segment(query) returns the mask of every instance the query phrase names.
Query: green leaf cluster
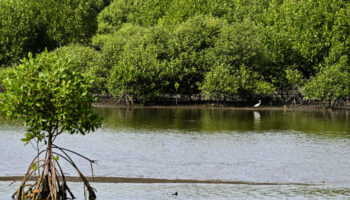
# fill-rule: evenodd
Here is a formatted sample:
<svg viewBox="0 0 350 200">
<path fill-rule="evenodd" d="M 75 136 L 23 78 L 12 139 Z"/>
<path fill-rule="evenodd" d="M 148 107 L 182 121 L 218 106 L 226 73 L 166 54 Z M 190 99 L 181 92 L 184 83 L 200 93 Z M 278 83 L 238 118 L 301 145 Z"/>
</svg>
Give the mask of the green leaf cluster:
<svg viewBox="0 0 350 200">
<path fill-rule="evenodd" d="M 167 76 L 166 60 L 167 60 L 165 52 L 167 51 L 164 42 L 166 41 L 167 33 L 166 31 L 158 27 L 154 27 L 153 29 L 144 29 L 137 27 L 125 27 L 131 31 L 128 35 L 128 39 L 124 40 L 124 44 L 119 46 L 119 41 L 115 47 L 120 54 L 116 55 L 116 59 L 111 62 L 116 64 L 114 64 L 111 69 L 111 73 L 107 82 L 107 86 L 111 94 L 118 96 L 125 94 L 136 99 L 143 101 L 150 98 L 159 96 L 161 94 L 164 84 L 166 84 Z M 123 37 L 123 31 L 118 37 Z M 134 32 L 133 30 L 137 29 L 140 31 Z"/>
<path fill-rule="evenodd" d="M 311 79 L 305 86 L 304 94 L 307 99 L 318 100 L 326 101 L 339 100 L 350 95 L 350 68 L 347 63 L 348 61 L 344 58 L 342 61 L 334 65 L 327 65 L 322 67 L 319 73 L 315 76 L 311 78 Z"/>
<path fill-rule="evenodd" d="M 97 25 L 96 17 L 100 10 L 104 7 L 105 3 L 103 0 L 89 0 L 85 1 L 79 0 L 64 0 L 60 1 L 44 0 L 6 0 L 0 2 L 0 66 L 8 66 L 14 63 L 18 63 L 21 58 L 25 56 L 30 52 L 35 53 L 42 52 L 46 48 L 50 50 L 66 44 L 72 43 L 89 44 L 91 37 L 96 33 Z"/>
<path fill-rule="evenodd" d="M 171 93 L 176 93 L 190 95 L 208 91 L 203 89 L 209 87 L 208 77 L 212 77 L 216 74 L 217 66 L 225 66 L 234 80 L 245 80 L 252 77 L 254 84 L 231 87 L 225 84 L 219 87 L 224 94 L 237 94 L 236 90 L 240 88 L 240 94 L 269 94 L 275 89 L 263 76 L 269 66 L 266 61 L 265 52 L 261 37 L 257 28 L 250 20 L 229 24 L 226 20 L 200 15 L 189 19 L 185 22 L 177 25 L 171 29 L 160 25 L 146 28 L 138 25 L 126 24 L 116 31 L 110 34 L 101 34 L 93 38 L 93 44 L 101 47 L 102 56 L 106 66 L 110 72 L 107 83 L 108 91 L 115 96 L 119 97 L 127 94 L 134 99 L 145 101 Z M 239 79 L 233 77 L 246 69 L 242 65 L 249 66 L 249 76 Z M 202 87 L 206 80 L 206 86 Z"/>
<path fill-rule="evenodd" d="M 77 44 L 75 45 L 71 45 L 65 46 L 55 49 L 52 53 L 56 54 L 59 56 L 63 56 L 69 55 L 70 59 L 75 63 L 73 71 L 74 70 L 84 74 L 84 76 L 88 76 L 90 80 L 93 80 L 93 86 L 90 91 L 95 94 L 107 93 L 107 89 L 105 88 L 107 75 L 109 72 L 105 66 L 105 63 L 102 57 L 102 54 L 97 51 L 93 48 Z"/>
<path fill-rule="evenodd" d="M 30 53 L 28 58 L 23 59 L 17 67 L 9 68 L 6 72 L 6 77 L 1 81 L 6 91 L 0 95 L 0 108 L 2 113 L 7 117 L 22 120 L 28 128 L 23 141 L 28 142 L 35 137 L 41 141 L 49 134 L 67 132 L 72 134 L 77 133 L 85 134 L 100 127 L 101 121 L 99 117 L 93 111 L 91 104 L 95 99 L 90 92 L 92 85 L 92 81 L 74 68 L 79 67 L 79 63 L 74 62 L 69 55 L 59 55 L 45 52 L 34 58 Z"/>
<path fill-rule="evenodd" d="M 214 67 L 206 74 L 203 85 L 201 87 L 201 91 L 202 89 L 203 93 L 210 97 L 231 96 L 238 94 L 240 80 L 239 79 L 238 74 L 232 74 L 232 73 L 229 66 L 221 65 L 219 65 Z"/>
<path fill-rule="evenodd" d="M 133 0 L 114 0 L 80 1 L 63 0 L 58 3 L 46 0 L 33 1 L 15 0 L 0 1 L 0 65 L 9 66 L 15 63 L 29 52 L 37 53 L 46 48 L 53 50 L 60 46 L 56 53 L 66 52 L 80 65 L 75 69 L 89 75 L 95 83 L 91 91 L 95 93 L 109 93 L 119 97 L 126 94 L 136 100 L 144 101 L 173 93 L 187 95 L 204 93 L 214 95 L 236 95 L 253 96 L 257 94 L 286 93 L 298 91 L 318 79 L 327 78 L 321 74 L 328 70 L 339 71 L 336 66 L 350 66 L 350 2 L 343 0 L 321 0 L 317 1 L 305 0 Z M 320 93 L 314 93 L 313 98 L 325 99 Z M 86 46 L 72 45 L 61 47 L 75 42 Z M 214 80 L 220 76 L 223 80 Z M 217 87 L 209 86 L 209 82 Z M 92 45 L 97 51 L 88 46 Z"/>
</svg>

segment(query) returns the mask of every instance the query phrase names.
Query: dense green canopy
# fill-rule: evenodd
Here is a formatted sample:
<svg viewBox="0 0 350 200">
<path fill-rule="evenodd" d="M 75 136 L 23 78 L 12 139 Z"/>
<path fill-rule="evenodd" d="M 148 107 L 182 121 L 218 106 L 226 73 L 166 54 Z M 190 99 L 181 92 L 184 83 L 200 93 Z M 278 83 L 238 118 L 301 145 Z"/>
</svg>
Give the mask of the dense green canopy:
<svg viewBox="0 0 350 200">
<path fill-rule="evenodd" d="M 95 99 L 91 93 L 89 92 L 93 82 L 88 77 L 81 74 L 78 69 L 79 63 L 74 62 L 69 55 L 63 55 L 59 56 L 55 54 L 45 52 L 34 58 L 30 54 L 28 59 L 23 59 L 19 65 L 8 70 L 4 73 L 6 76 L 2 81 L 4 87 L 7 91 L 0 94 L 0 111 L 8 117 L 22 120 L 25 124 L 29 126 L 24 141 L 28 142 L 33 138 L 43 138 L 52 133 L 55 129 L 59 132 L 79 133 L 84 134 L 88 132 L 93 131 L 100 126 L 101 122 L 98 116 L 93 113 L 91 104 Z"/>
<path fill-rule="evenodd" d="M 70 46 L 61 48 L 56 52 L 67 52 L 75 56 L 82 66 L 81 69 L 95 80 L 95 85 L 92 91 L 96 93 L 109 93 L 115 96 L 143 102 L 174 93 L 185 95 L 202 94 L 213 97 L 238 95 L 250 98 L 278 93 L 283 93 L 305 88 L 303 95 L 309 99 L 336 100 L 349 96 L 349 91 L 341 89 L 348 87 L 346 81 L 337 81 L 336 75 L 330 77 L 335 89 L 344 91 L 335 95 L 321 95 L 324 84 L 319 84 L 317 88 L 313 87 L 317 81 L 322 82 L 327 73 L 331 71 L 344 72 L 344 68 L 350 68 L 350 2 L 343 0 L 321 0 L 317 1 L 303 0 L 175 0 L 148 0 L 76 1 L 64 0 L 52 7 L 49 0 L 31 1 L 21 1 L 5 0 L 0 3 L 0 65 L 7 66 L 15 63 L 29 52 L 38 53 L 47 47 L 50 51 L 65 44 Z M 249 83 L 249 90 L 242 82 L 245 78 Z M 315 88 L 319 92 L 311 92 L 311 88 Z M 243 70 L 249 75 L 243 77 Z"/>
<path fill-rule="evenodd" d="M 25 56 L 30 52 L 37 53 L 47 49 L 51 50 L 63 45 L 74 43 L 89 44 L 90 39 L 95 32 L 97 27 L 96 16 L 105 4 L 103 0 L 62 0 L 58 1 L 46 0 L 2 0 L 0 3 L 0 66 L 18 63 L 21 58 Z"/>
</svg>

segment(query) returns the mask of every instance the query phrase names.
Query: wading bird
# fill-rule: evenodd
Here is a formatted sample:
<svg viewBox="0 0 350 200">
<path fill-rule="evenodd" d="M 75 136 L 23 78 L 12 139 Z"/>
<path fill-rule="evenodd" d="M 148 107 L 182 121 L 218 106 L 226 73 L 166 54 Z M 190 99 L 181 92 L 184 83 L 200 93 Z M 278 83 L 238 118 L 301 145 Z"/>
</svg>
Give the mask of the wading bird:
<svg viewBox="0 0 350 200">
<path fill-rule="evenodd" d="M 261 104 L 261 100 L 258 101 L 260 102 L 256 104 L 255 103 L 254 108 L 258 108 Z"/>
</svg>

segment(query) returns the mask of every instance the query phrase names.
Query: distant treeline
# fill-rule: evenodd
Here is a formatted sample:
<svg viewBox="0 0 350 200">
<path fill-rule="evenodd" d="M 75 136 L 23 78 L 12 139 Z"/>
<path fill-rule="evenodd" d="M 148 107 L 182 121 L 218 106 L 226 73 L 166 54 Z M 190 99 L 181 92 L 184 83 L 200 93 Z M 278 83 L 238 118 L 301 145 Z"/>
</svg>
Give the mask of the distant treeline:
<svg viewBox="0 0 350 200">
<path fill-rule="evenodd" d="M 279 93 L 287 93 L 299 89 L 304 99 L 314 99 L 324 101 L 333 101 L 347 98 L 350 93 L 350 2 L 345 0 L 174 0 L 62 0 L 58 1 L 48 0 L 1 0 L 0 5 L 0 66 L 0 70 L 4 70 L 9 66 L 20 64 L 20 59 L 30 52 L 37 54 L 47 49 L 52 53 L 60 55 L 68 54 L 77 65 L 73 65 L 96 82 L 92 92 L 100 94 L 109 94 L 128 102 L 145 102 L 170 95 L 200 95 L 208 97 L 221 98 L 236 96 L 249 100 Z M 7 78 L 0 71 L 0 79 Z"/>
</svg>

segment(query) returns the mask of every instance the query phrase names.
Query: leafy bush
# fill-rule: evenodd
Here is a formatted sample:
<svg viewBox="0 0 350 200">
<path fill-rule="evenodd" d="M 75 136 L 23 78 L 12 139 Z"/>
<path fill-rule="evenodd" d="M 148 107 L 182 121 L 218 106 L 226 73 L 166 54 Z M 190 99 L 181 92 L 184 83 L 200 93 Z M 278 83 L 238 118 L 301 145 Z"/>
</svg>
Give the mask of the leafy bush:
<svg viewBox="0 0 350 200">
<path fill-rule="evenodd" d="M 266 34 L 275 35 L 267 41 L 269 47 L 277 58 L 281 58 L 286 61 L 283 63 L 277 61 L 278 65 L 284 64 L 285 66 L 292 65 L 298 66 L 298 70 L 302 72 L 304 76 L 308 78 L 316 73 L 320 64 L 324 63 L 327 58 L 333 45 L 339 45 L 338 42 L 345 43 L 346 37 L 349 33 L 349 28 L 347 28 L 349 23 L 349 9 L 349 2 L 332 0 L 312 1 L 305 0 L 301 1 L 287 0 L 277 6 L 267 14 L 267 18 L 271 18 Z M 275 38 L 279 38 L 279 43 L 275 43 Z"/>
<path fill-rule="evenodd" d="M 254 71 L 243 65 L 238 68 L 239 69 L 232 70 L 230 66 L 221 65 L 215 67 L 206 75 L 203 86 L 201 87 L 204 93 L 211 97 L 239 95 L 243 97 L 249 97 L 255 95 L 269 95 L 274 94 L 275 90 L 274 86 L 270 83 L 264 80 L 262 76 L 258 73 Z"/>
<path fill-rule="evenodd" d="M 166 42 L 168 41 L 168 35 L 166 31 L 160 27 L 156 27 L 148 29 L 141 28 L 137 26 L 129 27 L 126 30 L 122 29 L 114 34 L 118 38 L 124 38 L 124 40 L 116 40 L 116 45 L 109 41 L 102 49 L 104 54 L 113 53 L 111 57 L 115 58 L 110 62 L 114 64 L 112 67 L 110 76 L 108 80 L 108 90 L 115 96 L 120 97 L 124 97 L 128 100 L 137 99 L 142 101 L 160 96 L 165 87 L 169 84 L 168 80 L 167 63 L 168 59 Z M 128 34 L 130 36 L 125 39 L 124 34 Z M 134 29 L 143 30 L 138 32 Z M 118 55 L 114 53 L 119 52 Z"/>
<path fill-rule="evenodd" d="M 107 68 L 109 68 L 117 64 L 122 56 L 121 55 L 127 42 L 131 42 L 129 41 L 135 39 L 142 37 L 150 31 L 146 28 L 141 27 L 136 25 L 129 24 L 125 24 L 121 29 L 111 34 L 106 34 L 96 35 L 92 40 L 92 44 L 101 48 L 103 59 Z"/>
<path fill-rule="evenodd" d="M 93 66 L 100 65 L 101 65 L 102 59 L 101 61 L 100 53 L 91 47 L 84 46 L 80 45 L 68 45 L 70 46 L 65 46 L 55 49 L 55 50 L 51 52 L 60 56 L 64 57 L 68 57 L 73 60 L 74 60 L 75 64 L 75 69 L 73 69 L 82 73 L 85 73 L 90 70 Z"/>
<path fill-rule="evenodd" d="M 90 104 L 94 99 L 88 91 L 93 81 L 89 80 L 74 69 L 77 64 L 67 56 L 59 56 L 45 52 L 34 58 L 29 54 L 29 59 L 23 59 L 21 64 L 15 67 L 8 69 L 3 84 L 7 91 L 2 96 L 1 109 L 3 109 L 8 116 L 21 119 L 31 127 L 28 130 L 29 137 L 28 142 L 31 138 L 38 137 L 44 131 L 50 131 L 54 122 L 58 121 L 63 131 L 67 131 L 71 133 L 83 133 L 88 132 L 96 126 L 95 121 L 96 115 L 90 114 L 92 108 Z"/>
<path fill-rule="evenodd" d="M 242 0 L 238 1 L 226 0 L 176 0 L 121 0 L 75 1 L 65 0 L 59 3 L 46 0 L 32 1 L 3 0 L 0 4 L 0 65 L 9 66 L 17 61 L 29 51 L 36 53 L 42 51 L 46 47 L 50 50 L 70 43 L 87 45 L 96 30 L 96 15 L 104 6 L 108 5 L 98 16 L 98 34 L 93 37 L 92 44 L 98 52 L 90 48 L 75 45 L 58 49 L 56 53 L 67 53 L 72 55 L 72 59 L 77 60 L 84 73 L 92 74 L 95 81 L 94 92 L 99 93 L 109 92 L 118 96 L 126 92 L 125 85 L 127 81 L 130 98 L 144 100 L 172 93 L 177 93 L 185 95 L 198 94 L 202 92 L 226 95 L 236 93 L 240 95 L 267 94 L 272 91 L 287 92 L 303 85 L 314 77 L 320 75 L 320 66 L 350 65 L 348 58 L 345 65 L 342 59 L 350 54 L 349 24 L 350 20 L 350 3 L 346 1 L 327 0 L 315 1 L 303 0 L 299 1 L 289 0 L 268 1 L 264 0 Z M 238 87 L 229 86 L 237 80 L 243 81 Z M 236 76 L 244 75 L 245 70 L 252 80 Z M 217 76 L 224 80 L 213 80 Z M 216 89 L 208 85 L 216 85 Z M 125 82 L 117 83 L 118 79 Z M 234 77 L 233 81 L 227 77 Z"/>
<path fill-rule="evenodd" d="M 74 163 L 68 153 L 76 153 L 72 151 L 59 147 L 54 144 L 56 137 L 62 134 L 85 134 L 95 130 L 101 126 L 101 119 L 94 112 L 91 104 L 95 99 L 89 91 L 93 82 L 76 70 L 75 72 L 75 63 L 67 57 L 50 54 L 45 52 L 34 58 L 29 54 L 29 59 L 23 59 L 21 64 L 7 71 L 3 84 L 6 89 L 4 93 L 0 93 L 0 110 L 8 117 L 22 120 L 27 127 L 27 132 L 22 140 L 27 143 L 34 139 L 40 142 L 45 142 L 46 150 L 39 152 L 32 162 L 19 188 L 13 196 L 19 199 L 26 195 L 39 199 L 66 199 L 68 191 L 72 195 L 66 181 L 62 170 L 58 161 L 58 157 L 61 157 L 67 161 L 77 170 L 89 193 L 89 199 L 96 199 L 95 193 L 93 189 Z M 36 178 L 34 184 L 28 189 L 27 181 L 35 172 L 39 172 L 39 178 Z M 40 159 L 40 155 L 44 153 L 46 154 L 44 159 Z M 56 152 L 60 149 L 60 153 Z"/>
<path fill-rule="evenodd" d="M 33 7 L 31 2 L 5 0 L 7 1 L 0 1 L 0 66 L 9 65 L 12 63 L 18 62 L 26 53 L 28 48 L 34 46 L 32 41 L 38 38 L 36 31 L 38 25 L 32 23 L 35 19 L 36 9 Z"/>
<path fill-rule="evenodd" d="M 102 34 L 111 33 L 119 29 L 123 23 L 130 23 L 146 27 L 157 25 L 163 25 L 169 28 L 172 28 L 186 21 L 191 18 L 201 15 L 226 19 L 230 22 L 242 21 L 247 18 L 252 19 L 258 18 L 260 13 L 264 13 L 269 5 L 269 1 L 265 0 L 245 0 L 241 1 L 223 0 L 176 0 L 178 1 L 170 0 L 133 0 L 129 1 L 125 0 L 115 0 L 105 9 L 101 13 L 98 18 L 99 24 L 99 33 Z"/>
<path fill-rule="evenodd" d="M 239 85 L 238 94 L 239 94 L 243 96 L 248 96 L 256 94 L 259 95 L 270 95 L 274 93 L 275 89 L 273 85 L 265 80 L 264 79 L 262 75 L 257 72 L 252 70 L 246 66 L 242 65 L 236 72 L 239 78 Z"/>
<path fill-rule="evenodd" d="M 0 65 L 9 65 L 18 61 L 30 52 L 37 53 L 42 51 L 46 48 L 51 50 L 59 46 L 65 45 L 69 43 L 78 43 L 85 44 L 89 43 L 92 36 L 96 32 L 97 24 L 95 18 L 97 14 L 102 8 L 104 4 L 103 0 L 74 1 L 68 0 L 59 1 L 59 2 L 48 0 L 6 0 L 0 2 Z"/>
<path fill-rule="evenodd" d="M 204 94 L 210 97 L 231 96 L 232 96 L 238 93 L 239 85 L 239 81 L 237 76 L 235 76 L 231 73 L 230 66 L 220 65 L 215 67 L 214 67 L 206 74 L 203 85 L 202 85 L 201 89 Z"/>
<path fill-rule="evenodd" d="M 222 28 L 218 38 L 215 44 L 214 53 L 215 51 L 215 61 L 220 64 L 220 63 L 224 63 L 236 69 L 238 69 L 241 65 L 245 65 L 257 71 L 263 72 L 267 72 L 269 71 L 266 59 L 267 54 L 261 39 L 262 36 L 256 26 L 249 20 L 245 20 L 244 22 L 238 22 L 231 24 L 225 24 Z"/>
<path fill-rule="evenodd" d="M 3 82 L 3 81 L 7 76 L 7 72 L 11 69 L 9 68 L 0 68 L 0 93 L 4 91 L 5 89 L 2 82 Z M 1 98 L 0 100 L 1 102 Z"/>
<path fill-rule="evenodd" d="M 214 46 L 219 35 L 222 27 L 226 22 L 223 20 L 202 16 L 197 16 L 175 27 L 172 33 L 173 36 L 169 42 L 169 46 L 171 59 L 169 66 L 173 72 L 173 76 L 174 80 L 172 86 L 176 82 L 180 84 L 179 93 L 184 94 L 197 94 L 200 92 L 199 87 L 201 85 L 205 75 L 215 63 L 214 50 Z"/>
<path fill-rule="evenodd" d="M 67 56 L 75 62 L 75 70 L 85 74 L 90 77 L 90 79 L 94 81 L 92 89 L 92 93 L 99 94 L 107 92 L 107 88 L 106 83 L 109 72 L 105 66 L 105 62 L 102 58 L 102 54 L 91 47 L 89 47 L 78 45 L 71 45 L 69 46 L 65 46 L 54 50 L 53 53 L 57 54 L 57 55 L 65 57 Z"/>
<path fill-rule="evenodd" d="M 105 34 L 112 33 L 116 31 L 121 28 L 124 23 L 130 23 L 139 24 L 134 22 L 139 21 L 140 9 L 141 8 L 144 1 L 145 0 L 114 0 L 111 4 L 104 9 L 99 14 L 97 19 L 98 23 L 98 34 Z"/>
<path fill-rule="evenodd" d="M 335 65 L 324 66 L 316 76 L 311 78 L 311 80 L 305 85 L 304 94 L 307 99 L 314 99 L 331 102 L 333 100 L 337 100 L 346 97 L 350 95 L 350 69 L 347 63 L 347 59 L 343 59 L 342 61 Z"/>
</svg>

